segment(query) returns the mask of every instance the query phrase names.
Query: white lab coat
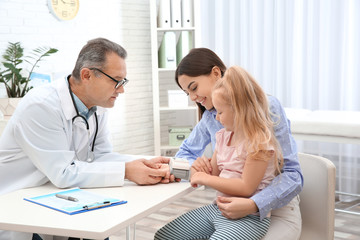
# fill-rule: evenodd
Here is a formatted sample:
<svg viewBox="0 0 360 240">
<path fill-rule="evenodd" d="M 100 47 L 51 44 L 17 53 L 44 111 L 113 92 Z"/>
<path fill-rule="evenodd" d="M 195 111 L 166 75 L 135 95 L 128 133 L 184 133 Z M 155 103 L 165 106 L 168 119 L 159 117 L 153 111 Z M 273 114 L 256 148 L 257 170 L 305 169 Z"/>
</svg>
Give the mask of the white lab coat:
<svg viewBox="0 0 360 240">
<path fill-rule="evenodd" d="M 78 133 L 75 126 L 73 130 L 72 119 L 76 114 L 68 89 L 67 80 L 61 79 L 50 84 L 34 88 L 22 99 L 3 132 L 0 139 L 0 195 L 20 189 L 42 185 L 50 180 L 56 186 L 60 188 L 77 187 L 81 188 L 115 186 L 122 186 L 124 182 L 125 168 L 125 161 L 130 160 L 127 156 L 112 152 L 112 146 L 110 142 L 110 133 L 107 126 L 107 109 L 97 107 L 98 123 L 98 132 L 94 149 L 95 161 L 90 163 L 78 158 L 74 150 L 78 146 L 89 147 L 85 145 L 92 141 L 95 129 L 95 118 L 93 114 L 89 119 L 90 131 L 90 141 L 87 134 L 83 139 L 73 137 L 73 131 Z M 24 237 L 17 236 L 3 238 L 3 234 L 10 234 L 0 230 L 0 239 L 31 239 L 31 233 Z"/>
</svg>

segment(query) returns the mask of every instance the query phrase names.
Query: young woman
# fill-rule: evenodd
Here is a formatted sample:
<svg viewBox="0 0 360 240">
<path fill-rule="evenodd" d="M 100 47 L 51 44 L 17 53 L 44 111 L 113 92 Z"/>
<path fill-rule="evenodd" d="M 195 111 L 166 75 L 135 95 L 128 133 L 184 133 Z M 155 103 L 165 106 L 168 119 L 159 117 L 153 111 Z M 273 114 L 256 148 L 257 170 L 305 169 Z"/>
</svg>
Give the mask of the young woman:
<svg viewBox="0 0 360 240">
<path fill-rule="evenodd" d="M 215 151 L 210 162 L 212 169 L 210 174 L 192 167 L 191 176 L 191 184 L 195 187 L 199 185 L 209 186 L 219 191 L 217 195 L 249 197 L 265 188 L 280 171 L 283 161 L 280 148 L 273 131 L 274 123 L 271 118 L 266 95 L 254 79 L 243 69 L 239 67 L 231 67 L 225 73 L 223 79 L 217 81 L 212 91 L 212 103 L 217 112 L 216 119 L 225 127 L 216 133 L 216 142 Z M 215 203 L 214 203 L 209 205 L 193 210 L 179 217 L 162 228 L 155 234 L 155 239 L 260 239 L 264 237 L 270 224 L 269 214 L 261 221 L 259 214 L 253 214 L 236 220 L 228 219 L 222 215 Z"/>
<path fill-rule="evenodd" d="M 237 219 L 259 211 L 262 220 L 272 209 L 271 222 L 270 228 L 264 239 L 282 239 L 286 240 L 299 238 L 301 230 L 301 218 L 299 206 L 299 199 L 297 195 L 302 190 L 303 180 L 297 155 L 296 143 L 291 135 L 290 124 L 280 103 L 274 96 L 267 96 L 269 104 L 270 111 L 276 124 L 274 128 L 275 135 L 281 147 L 284 160 L 284 164 L 281 176 L 277 176 L 270 185 L 250 198 L 232 197 L 221 197 L 217 199 L 217 204 L 221 210 L 223 215 L 232 219 Z M 181 145 L 176 157 L 186 158 L 190 161 L 194 161 L 192 166 L 198 171 L 203 171 L 210 173 L 212 169 L 209 160 L 205 157 L 201 157 L 209 142 L 214 150 L 216 141 L 214 133 L 223 128 L 222 124 L 216 120 L 216 111 L 214 108 L 211 95 L 213 86 L 222 76 L 226 70 L 226 66 L 218 56 L 212 51 L 206 48 L 196 48 L 191 50 L 189 54 L 185 56 L 178 66 L 175 75 L 175 79 L 180 88 L 190 95 L 191 100 L 196 102 L 202 117 L 189 136 Z"/>
</svg>

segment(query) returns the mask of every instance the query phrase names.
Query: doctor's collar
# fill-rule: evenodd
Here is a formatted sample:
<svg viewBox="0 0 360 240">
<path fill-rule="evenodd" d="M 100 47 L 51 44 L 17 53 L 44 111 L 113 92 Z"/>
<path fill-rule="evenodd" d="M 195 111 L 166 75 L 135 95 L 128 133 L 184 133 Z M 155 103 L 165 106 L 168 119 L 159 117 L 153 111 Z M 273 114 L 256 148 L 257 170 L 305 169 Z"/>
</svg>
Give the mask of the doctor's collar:
<svg viewBox="0 0 360 240">
<path fill-rule="evenodd" d="M 84 116 L 87 120 L 97 111 L 97 107 L 95 106 L 88 109 L 85 105 L 76 95 L 76 94 L 71 91 L 72 96 L 74 97 L 74 101 L 76 106 L 78 110 L 80 115 Z M 70 84 L 69 80 L 71 76 L 71 75 L 66 76 L 68 86 Z"/>
</svg>

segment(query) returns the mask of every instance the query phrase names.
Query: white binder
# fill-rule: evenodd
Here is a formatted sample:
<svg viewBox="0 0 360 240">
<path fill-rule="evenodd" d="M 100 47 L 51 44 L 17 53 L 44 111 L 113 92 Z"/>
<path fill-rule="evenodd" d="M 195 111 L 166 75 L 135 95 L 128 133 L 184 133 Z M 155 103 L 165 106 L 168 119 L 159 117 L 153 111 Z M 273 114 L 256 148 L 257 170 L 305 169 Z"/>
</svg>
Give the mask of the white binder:
<svg viewBox="0 0 360 240">
<path fill-rule="evenodd" d="M 170 0 L 160 0 L 159 4 L 158 15 L 158 27 L 161 28 L 170 28 L 171 26 L 170 9 Z"/>
<path fill-rule="evenodd" d="M 183 57 L 185 57 L 193 47 L 193 32 L 189 31 L 182 31 L 179 37 L 179 39 L 176 48 L 177 64 L 179 64 Z"/>
<path fill-rule="evenodd" d="M 172 69 L 176 68 L 176 36 L 175 32 L 165 32 L 163 38 L 163 39 L 158 52 L 158 60 L 159 68 L 172 68 Z"/>
<path fill-rule="evenodd" d="M 182 16 L 182 27 L 192 27 L 194 26 L 193 21 L 194 17 L 192 16 L 194 15 L 193 10 L 193 0 L 182 0 L 181 8 Z"/>
<path fill-rule="evenodd" d="M 181 28 L 182 24 L 181 15 L 181 0 L 169 0 L 171 1 L 170 5 L 171 11 L 171 27 L 174 28 Z"/>
</svg>

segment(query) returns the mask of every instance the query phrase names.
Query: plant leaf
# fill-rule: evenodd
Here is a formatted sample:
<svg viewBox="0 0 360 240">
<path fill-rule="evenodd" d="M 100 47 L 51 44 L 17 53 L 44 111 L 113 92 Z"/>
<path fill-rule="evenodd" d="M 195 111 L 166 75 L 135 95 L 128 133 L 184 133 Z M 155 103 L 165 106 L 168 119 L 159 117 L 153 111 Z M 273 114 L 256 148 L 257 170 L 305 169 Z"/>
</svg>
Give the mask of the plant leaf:
<svg viewBox="0 0 360 240">
<path fill-rule="evenodd" d="M 9 42 L 9 44 L 3 56 L 4 61 L 2 63 L 5 68 L 5 70 L 0 71 L 0 82 L 4 82 L 9 97 L 22 97 L 33 87 L 28 87 L 28 82 L 29 84 L 31 74 L 38 63 L 40 61 L 45 57 L 49 56 L 57 52 L 58 50 L 54 48 L 44 47 L 39 47 L 33 50 L 29 56 L 24 57 L 23 53 L 24 49 L 19 42 L 13 43 Z M 22 67 L 18 66 L 24 62 L 28 63 L 30 66 L 29 76 L 25 77 L 21 76 Z"/>
</svg>

